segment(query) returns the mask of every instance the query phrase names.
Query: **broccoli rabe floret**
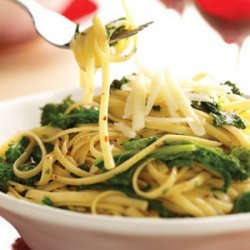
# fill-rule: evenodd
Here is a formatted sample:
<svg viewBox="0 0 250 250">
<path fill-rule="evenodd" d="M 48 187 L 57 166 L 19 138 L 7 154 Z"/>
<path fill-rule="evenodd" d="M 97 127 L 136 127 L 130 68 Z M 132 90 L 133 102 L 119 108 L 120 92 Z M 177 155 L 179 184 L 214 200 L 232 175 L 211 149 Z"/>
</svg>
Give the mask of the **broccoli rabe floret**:
<svg viewBox="0 0 250 250">
<path fill-rule="evenodd" d="M 155 135 L 157 136 L 152 136 L 145 138 L 134 139 L 123 142 L 123 146 L 125 150 L 114 154 L 113 157 L 116 164 L 117 165 L 121 164 L 122 163 L 130 158 L 134 155 L 139 151 L 145 148 L 149 145 L 156 141 L 156 140 L 160 138 L 160 135 Z M 101 169 L 105 168 L 104 167 L 104 162 L 102 158 L 95 160 L 95 165 Z"/>
<path fill-rule="evenodd" d="M 230 152 L 230 156 L 234 157 L 245 170 L 249 173 L 250 173 L 250 150 L 247 149 L 243 147 L 239 146 L 236 146 L 232 148 Z"/>
<path fill-rule="evenodd" d="M 250 212 L 250 192 L 244 192 L 246 193 L 241 193 L 237 198 L 235 201 L 234 206 L 233 212 L 235 213 L 239 213 Z"/>
<path fill-rule="evenodd" d="M 8 192 L 9 181 L 13 181 L 26 185 L 30 186 L 34 186 L 37 181 L 39 180 L 40 176 L 40 174 L 37 175 L 31 178 L 25 179 L 18 178 L 15 174 L 13 170 L 13 165 L 14 163 L 24 152 L 29 143 L 29 139 L 26 137 L 22 137 L 20 140 L 9 145 L 9 147 L 5 154 L 5 159 L 1 158 L 0 159 L 0 190 L 4 192 Z M 40 148 L 37 146 L 35 146 L 34 150 L 27 162 L 22 164 L 17 168 L 22 171 L 27 171 L 32 169 L 36 167 L 36 164 L 40 161 L 41 157 Z M 46 144 L 46 148 L 47 150 L 51 148 L 50 144 Z"/>
<path fill-rule="evenodd" d="M 13 163 L 24 153 L 25 149 L 28 145 L 29 143 L 29 139 L 27 137 L 23 137 L 18 141 L 10 144 L 8 149 L 5 154 L 6 160 L 9 163 Z"/>
<path fill-rule="evenodd" d="M 235 127 L 240 129 L 244 129 L 246 128 L 246 124 L 245 123 L 241 118 L 241 117 L 236 114 L 232 112 L 228 112 L 220 111 L 219 112 L 210 114 L 213 119 L 214 126 L 217 127 L 221 126 L 222 125 L 231 125 Z"/>
<path fill-rule="evenodd" d="M 213 124 L 216 128 L 217 127 L 224 125 L 231 125 L 241 129 L 245 129 L 246 128 L 246 124 L 245 123 L 241 118 L 241 117 L 236 114 L 232 112 L 228 112 L 222 111 L 218 103 L 214 102 L 204 102 L 192 101 L 192 102 L 191 106 L 196 109 L 203 111 L 209 114 L 213 120 Z"/>
<path fill-rule="evenodd" d="M 37 181 L 39 180 L 40 176 L 40 174 L 37 175 L 33 177 L 26 179 L 22 179 L 17 177 L 14 172 L 13 169 L 13 165 L 12 163 L 8 163 L 3 159 L 1 159 L 0 162 L 0 191 L 5 192 L 7 192 L 9 187 L 9 181 L 14 181 L 20 183 L 24 185 L 30 186 L 34 186 Z M 36 165 L 25 163 L 27 164 L 23 164 L 18 167 L 19 170 L 25 171 L 33 169 L 35 166 Z"/>
<path fill-rule="evenodd" d="M 221 149 L 217 149 L 188 141 L 166 141 L 162 147 L 156 149 L 146 157 L 136 164 L 129 170 L 121 174 L 115 176 L 108 182 L 124 183 L 123 179 L 126 179 L 126 185 L 130 183 L 132 176 L 130 171 L 134 171 L 141 163 L 151 157 L 166 164 L 168 167 L 172 167 L 176 166 L 181 167 L 192 167 L 193 163 L 196 162 L 201 163 L 205 168 L 219 173 L 224 179 L 224 186 L 222 190 L 226 191 L 231 184 L 232 180 L 244 180 L 249 177 L 250 169 L 248 159 L 249 159 L 250 151 L 246 149 L 239 148 L 233 148 L 231 151 L 227 152 Z M 125 150 L 121 152 L 114 154 L 114 159 L 117 165 L 122 163 L 130 158 L 144 148 L 153 143 L 156 138 L 149 137 L 125 142 L 124 145 Z M 96 160 L 96 165 L 103 170 L 104 168 L 104 163 L 102 159 Z"/>
<path fill-rule="evenodd" d="M 8 190 L 9 185 L 8 182 L 13 179 L 14 175 L 13 169 L 12 168 L 12 164 L 6 163 L 1 157 L 0 162 L 0 191 L 5 192 L 9 191 Z"/>
<path fill-rule="evenodd" d="M 70 105 L 74 103 L 71 99 L 72 98 L 68 97 L 60 104 L 47 104 L 42 108 L 41 123 L 42 126 L 48 126 L 55 127 L 63 129 L 74 127 L 81 124 L 90 123 L 96 123 L 98 122 L 99 114 L 99 110 L 97 107 L 93 107 L 88 109 L 83 107 L 81 107 L 74 109 L 69 113 L 65 115 L 65 112 Z"/>
<path fill-rule="evenodd" d="M 69 95 L 68 97 L 64 99 L 62 103 L 58 104 L 50 103 L 41 108 L 42 112 L 41 119 L 41 125 L 46 126 L 44 125 L 48 125 L 60 114 L 64 114 L 64 113 L 70 105 L 74 103 Z"/>
<path fill-rule="evenodd" d="M 179 147 L 175 148 L 179 150 L 172 153 L 168 153 L 172 146 L 165 146 L 155 150 L 151 155 L 156 159 L 166 163 L 169 167 L 173 166 L 177 166 L 182 167 L 189 166 L 191 167 L 193 162 L 197 162 L 202 164 L 205 168 L 210 169 L 220 174 L 224 177 L 224 186 L 223 190 L 226 190 L 231 184 L 231 180 L 244 180 L 248 178 L 249 174 L 248 172 L 235 155 L 233 156 L 225 152 L 221 149 L 216 149 L 209 147 L 189 142 L 189 144 L 181 144 L 181 141 Z M 175 146 L 177 146 L 176 143 L 175 141 Z M 190 150 L 187 149 L 190 148 Z"/>
<path fill-rule="evenodd" d="M 37 163 L 40 162 L 40 161 L 42 157 L 42 153 L 40 147 L 37 145 L 33 148 L 31 156 L 32 160 L 33 161 Z M 46 147 L 46 152 L 49 153 L 53 150 L 54 146 L 53 144 L 48 143 L 44 143 L 45 149 Z"/>
<path fill-rule="evenodd" d="M 123 142 L 123 146 L 125 149 L 126 150 L 141 150 L 143 149 L 160 138 L 160 135 L 154 135 L 156 136 L 151 136 L 146 138 L 132 139 L 128 141 Z"/>
</svg>

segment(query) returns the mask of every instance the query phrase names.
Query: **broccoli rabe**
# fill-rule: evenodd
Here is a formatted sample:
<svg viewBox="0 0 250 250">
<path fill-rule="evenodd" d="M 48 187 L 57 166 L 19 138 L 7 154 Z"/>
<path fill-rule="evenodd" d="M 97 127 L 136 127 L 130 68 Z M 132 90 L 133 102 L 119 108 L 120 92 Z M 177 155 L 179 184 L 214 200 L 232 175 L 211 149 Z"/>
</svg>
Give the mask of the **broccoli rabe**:
<svg viewBox="0 0 250 250">
<path fill-rule="evenodd" d="M 161 137 L 159 136 L 161 135 L 155 135 L 157 136 L 152 136 L 145 138 L 134 139 L 123 142 L 123 146 L 125 150 L 118 153 L 114 153 L 113 157 L 116 164 L 117 165 L 121 164 L 122 163 L 130 158 L 138 152 L 151 144 Z M 101 169 L 105 168 L 104 167 L 104 162 L 102 158 L 100 158 L 95 161 L 95 165 Z"/>
<path fill-rule="evenodd" d="M 155 135 L 157 136 L 152 136 L 145 138 L 134 139 L 123 142 L 123 146 L 125 150 L 121 152 L 117 153 L 114 154 L 113 157 L 116 164 L 117 165 L 121 164 L 122 163 L 130 158 L 134 155 L 141 150 L 145 148 L 160 138 L 160 135 Z M 95 160 L 95 165 L 101 169 L 105 168 L 104 167 L 104 162 L 102 158 Z"/>
<path fill-rule="evenodd" d="M 119 80 L 115 79 L 116 80 L 113 80 L 110 87 L 112 88 L 110 89 L 121 89 L 121 88 L 123 85 L 128 83 L 130 81 L 125 77 L 123 77 Z"/>
<path fill-rule="evenodd" d="M 8 190 L 9 185 L 8 182 L 14 177 L 14 173 L 12 168 L 12 164 L 7 163 L 3 160 L 5 159 L 0 158 L 0 191 L 5 192 L 9 191 Z"/>
<path fill-rule="evenodd" d="M 8 190 L 9 185 L 9 181 L 13 181 L 29 186 L 34 186 L 37 181 L 39 180 L 40 176 L 41 175 L 37 175 L 31 178 L 25 179 L 18 178 L 15 174 L 13 170 L 13 165 L 12 163 L 8 163 L 2 159 L 0 161 L 0 191 L 5 192 L 9 191 Z M 26 171 L 34 168 L 36 166 L 31 164 L 26 163 L 19 166 L 19 170 Z"/>
<path fill-rule="evenodd" d="M 239 95 L 242 96 L 243 95 L 239 88 L 236 86 L 236 84 L 229 81 L 225 81 L 227 82 L 220 84 L 222 85 L 226 85 L 230 87 L 233 94 Z"/>
<path fill-rule="evenodd" d="M 250 151 L 240 147 L 236 147 L 228 152 L 221 149 L 217 149 L 186 141 L 180 141 L 170 142 L 166 141 L 162 147 L 156 149 L 145 158 L 135 165 L 129 170 L 113 177 L 108 182 L 126 185 L 131 185 L 131 179 L 136 168 L 149 157 L 153 158 L 164 163 L 169 167 L 179 166 L 180 167 L 192 167 L 194 162 L 201 163 L 204 167 L 204 168 L 212 170 L 220 174 L 224 179 L 224 187 L 221 189 L 225 191 L 230 186 L 232 180 L 244 180 L 248 178 L 250 171 L 250 163 L 249 159 Z M 152 137 L 124 142 L 125 150 L 114 155 L 114 159 L 117 165 L 122 163 L 130 158 L 141 150 L 157 139 L 152 140 Z M 104 171 L 104 163 L 102 159 L 96 161 L 97 166 Z"/>
<path fill-rule="evenodd" d="M 123 142 L 123 146 L 125 149 L 126 150 L 139 150 L 143 149 L 149 145 L 154 142 L 162 136 L 158 135 L 154 135 L 156 136 L 151 136 L 146 138 L 132 139 L 128 141 Z"/>
<path fill-rule="evenodd" d="M 32 160 L 33 161 L 37 163 L 41 160 L 42 156 L 42 153 L 40 147 L 37 145 L 33 148 L 31 156 Z M 54 146 L 53 144 L 48 143 L 44 143 L 45 149 L 46 147 L 46 152 L 49 153 L 53 150 Z"/>
<path fill-rule="evenodd" d="M 28 145 L 29 143 L 29 139 L 27 137 L 23 137 L 18 141 L 10 144 L 8 149 L 5 154 L 6 160 L 9 163 L 13 163 L 24 153 L 25 149 Z"/>
<path fill-rule="evenodd" d="M 54 120 L 59 114 L 63 115 L 64 113 L 70 105 L 74 103 L 69 95 L 68 97 L 64 99 L 62 103 L 58 104 L 50 103 L 41 108 L 42 112 L 41 119 L 41 124 L 42 126 L 49 125 L 52 121 L 52 124 Z"/>
<path fill-rule="evenodd" d="M 82 107 L 77 108 L 72 110 L 70 113 L 66 114 L 65 113 L 66 110 L 73 102 L 70 97 L 68 97 L 60 104 L 47 104 L 42 108 L 41 123 L 42 126 L 48 126 L 55 127 L 63 129 L 74 127 L 81 124 L 90 123 L 96 123 L 98 122 L 99 114 L 99 109 L 95 107 L 89 108 L 89 109 Z"/>
<path fill-rule="evenodd" d="M 125 151 L 124 151 L 117 153 L 114 154 L 113 157 L 116 164 L 117 165 L 121 164 L 122 163 L 130 158 L 139 151 L 137 150 L 127 150 Z M 103 158 L 100 158 L 95 161 L 95 164 L 98 168 L 103 169 L 104 167 L 104 163 Z"/>
<path fill-rule="evenodd" d="M 234 207 L 233 212 L 235 213 L 239 213 L 250 212 L 250 192 L 244 192 L 246 193 L 241 193 L 237 198 L 234 203 Z"/>
<path fill-rule="evenodd" d="M 178 151 L 172 153 L 168 153 L 170 148 L 174 146 L 165 146 L 158 149 L 154 151 L 151 155 L 156 159 L 166 163 L 168 167 L 179 166 L 179 167 L 192 166 L 192 162 L 197 162 L 202 164 L 205 168 L 210 169 L 220 174 L 224 177 L 224 185 L 223 190 L 226 190 L 230 185 L 232 180 L 244 180 L 248 178 L 249 174 L 245 165 L 242 165 L 240 160 L 237 158 L 235 152 L 233 155 L 227 154 L 221 149 L 216 149 L 197 144 L 194 144 L 190 142 L 190 144 L 183 144 L 178 146 Z M 190 149 L 191 150 L 187 150 L 189 145 Z M 192 145 L 195 148 L 191 148 Z"/>
<path fill-rule="evenodd" d="M 241 129 L 245 129 L 246 128 L 246 124 L 245 123 L 241 118 L 241 117 L 236 114 L 232 112 L 226 112 L 221 110 L 219 104 L 215 102 L 202 102 L 192 101 L 192 102 L 191 106 L 196 109 L 203 111 L 209 114 L 213 120 L 213 125 L 216 127 L 218 127 L 222 125 L 231 125 Z"/>
<path fill-rule="evenodd" d="M 115 40 L 119 37 L 125 32 L 127 32 L 126 26 L 124 25 L 120 25 L 122 26 L 117 27 L 112 33 L 109 39 L 110 39 L 110 43 L 109 41 L 110 46 L 115 46 L 117 43 L 118 42 L 113 40 Z"/>
<path fill-rule="evenodd" d="M 236 146 L 232 148 L 230 152 L 230 156 L 234 158 L 249 174 L 250 176 L 250 150 L 247 149 L 243 147 L 239 146 Z"/>
<path fill-rule="evenodd" d="M 159 105 L 153 105 L 152 108 L 152 110 L 156 112 L 160 112 L 161 110 L 161 106 Z"/>
<path fill-rule="evenodd" d="M 45 205 L 49 206 L 54 207 L 54 204 L 49 197 L 45 196 L 42 200 L 41 202 L 44 206 Z"/>
<path fill-rule="evenodd" d="M 28 137 L 22 137 L 20 140 L 14 143 L 10 144 L 8 149 L 5 154 L 5 158 L 6 159 L 0 158 L 0 190 L 4 192 L 7 192 L 9 184 L 8 185 L 9 181 L 15 181 L 25 185 L 32 186 L 34 186 L 37 181 L 39 180 L 40 176 L 40 174 L 37 175 L 31 178 L 25 179 L 18 178 L 14 173 L 13 168 L 13 164 L 24 152 L 29 143 L 29 141 Z M 40 161 L 41 157 L 41 152 L 39 147 L 35 146 L 33 151 L 29 159 L 24 163 L 19 166 L 18 167 L 19 170 L 23 171 L 27 171 L 32 169 L 36 167 L 37 163 Z M 45 144 L 47 150 L 51 150 L 51 144 Z"/>
<path fill-rule="evenodd" d="M 229 187 L 232 180 L 244 180 L 248 178 L 250 174 L 250 150 L 239 146 L 234 147 L 227 152 L 221 149 L 217 149 L 190 142 L 180 141 L 178 142 L 164 142 L 168 145 L 155 150 L 155 151 L 150 154 L 156 159 L 166 163 L 170 167 L 177 166 L 181 167 L 183 166 L 187 166 L 191 167 L 193 162 L 197 162 L 202 164 L 205 168 L 210 169 L 221 174 L 224 178 L 225 181 L 224 186 L 225 191 Z M 175 152 L 169 154 L 171 147 L 179 145 L 179 147 L 176 147 Z"/>
<path fill-rule="evenodd" d="M 24 152 L 29 143 L 29 138 L 24 136 L 20 140 L 10 144 L 8 149 L 5 154 L 5 158 L 6 162 L 10 163 L 14 163 Z M 42 155 L 41 154 L 41 150 L 39 146 L 37 144 L 33 149 L 29 160 L 32 162 L 37 163 L 41 160 Z M 53 144 L 48 143 L 44 143 L 47 153 L 50 153 L 53 149 Z"/>
<path fill-rule="evenodd" d="M 105 25 L 105 27 L 108 37 L 109 37 L 113 34 L 116 29 L 122 26 L 124 25 L 122 25 L 118 26 L 119 23 L 121 23 L 121 21 L 126 21 L 126 17 L 121 17 L 117 19 L 112 21 Z"/>
<path fill-rule="evenodd" d="M 123 34 L 128 32 L 128 30 L 125 25 L 124 22 L 120 22 L 126 20 L 126 17 L 122 17 L 109 23 L 105 26 L 106 30 L 109 40 L 109 45 L 111 46 L 115 46 L 117 43 L 117 39 L 119 39 L 119 37 L 123 35 Z"/>
</svg>

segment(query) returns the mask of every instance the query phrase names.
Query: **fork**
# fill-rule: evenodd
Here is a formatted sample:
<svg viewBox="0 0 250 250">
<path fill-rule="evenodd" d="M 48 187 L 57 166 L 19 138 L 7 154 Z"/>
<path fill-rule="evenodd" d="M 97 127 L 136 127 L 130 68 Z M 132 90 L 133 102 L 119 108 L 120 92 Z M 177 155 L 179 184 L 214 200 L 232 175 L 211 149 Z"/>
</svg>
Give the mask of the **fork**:
<svg viewBox="0 0 250 250">
<path fill-rule="evenodd" d="M 12 0 L 23 7 L 29 13 L 33 20 L 35 27 L 37 33 L 44 39 L 51 44 L 58 47 L 63 48 L 69 48 L 70 43 L 74 36 L 81 29 L 78 24 L 71 21 L 62 15 L 46 8 L 41 5 L 37 2 L 33 0 Z M 117 42 L 117 41 L 134 35 L 153 22 L 150 22 L 139 26 L 135 29 L 127 30 L 116 36 L 112 36 L 110 43 Z"/>
</svg>

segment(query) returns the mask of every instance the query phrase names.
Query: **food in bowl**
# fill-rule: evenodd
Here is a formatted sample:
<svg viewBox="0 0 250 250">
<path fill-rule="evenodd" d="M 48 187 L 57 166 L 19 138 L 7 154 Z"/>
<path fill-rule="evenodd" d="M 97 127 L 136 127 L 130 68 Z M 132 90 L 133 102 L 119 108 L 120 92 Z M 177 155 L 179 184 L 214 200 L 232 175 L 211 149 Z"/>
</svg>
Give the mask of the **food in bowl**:
<svg viewBox="0 0 250 250">
<path fill-rule="evenodd" d="M 110 91 L 108 122 L 108 140 L 111 146 L 110 152 L 115 163 L 115 167 L 111 168 L 105 164 L 100 144 L 99 125 L 101 95 L 94 97 L 94 103 L 91 107 L 74 101 L 69 97 L 65 98 L 62 103 L 52 103 L 42 106 L 41 127 L 19 133 L 1 148 L 1 190 L 18 198 L 51 206 L 87 213 L 116 215 L 136 217 L 159 217 L 208 216 L 248 211 L 249 189 L 249 164 L 248 115 L 247 107 L 250 101 L 241 96 L 235 86 L 228 82 L 221 84 L 207 84 L 204 79 L 174 82 L 165 71 L 150 76 L 140 72 L 112 82 Z"/>
</svg>

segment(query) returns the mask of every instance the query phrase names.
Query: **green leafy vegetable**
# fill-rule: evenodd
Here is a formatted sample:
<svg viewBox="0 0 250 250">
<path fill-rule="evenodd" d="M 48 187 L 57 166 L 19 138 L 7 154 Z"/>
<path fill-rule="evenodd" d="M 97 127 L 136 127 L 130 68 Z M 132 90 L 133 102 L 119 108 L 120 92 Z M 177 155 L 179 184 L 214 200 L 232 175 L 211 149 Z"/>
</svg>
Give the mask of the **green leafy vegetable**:
<svg viewBox="0 0 250 250">
<path fill-rule="evenodd" d="M 246 128 L 246 124 L 245 123 L 237 114 L 229 112 L 219 111 L 219 112 L 210 114 L 213 119 L 213 122 L 214 126 L 218 127 L 222 125 L 231 125 L 241 129 L 245 129 Z"/>
<path fill-rule="evenodd" d="M 233 212 L 235 213 L 239 213 L 250 212 L 250 192 L 244 192 L 246 193 L 241 193 L 237 198 L 235 201 L 234 206 Z"/>
<path fill-rule="evenodd" d="M 214 102 L 206 102 L 192 101 L 191 107 L 192 105 L 192 107 L 205 112 L 208 113 L 215 113 L 219 111 L 220 109 L 220 108 L 219 104 L 213 101 Z"/>
<path fill-rule="evenodd" d="M 33 148 L 31 156 L 33 161 L 35 161 L 37 163 L 41 160 L 42 156 L 42 153 L 40 147 L 37 145 Z M 46 147 L 46 152 L 49 153 L 52 151 L 53 151 L 54 146 L 53 145 L 53 144 L 48 143 L 44 143 L 45 149 Z"/>
<path fill-rule="evenodd" d="M 54 207 L 54 204 L 49 197 L 45 196 L 41 202 L 43 204 L 49 206 Z"/>
<path fill-rule="evenodd" d="M 68 97 L 64 99 L 62 103 L 58 104 L 50 103 L 41 108 L 42 112 L 41 119 L 41 124 L 42 126 L 49 125 L 56 117 L 64 114 L 64 113 L 70 105 L 74 103 L 69 95 Z"/>
<path fill-rule="evenodd" d="M 132 180 L 134 173 L 136 169 L 139 164 L 137 164 L 128 170 L 117 175 L 116 175 L 112 178 L 107 181 L 107 183 L 113 186 L 121 186 L 128 187 L 132 185 Z"/>
<path fill-rule="evenodd" d="M 118 165 L 122 163 L 130 158 L 139 151 L 137 150 L 127 150 L 120 153 L 117 153 L 113 155 L 114 160 L 117 166 Z M 95 164 L 98 168 L 103 169 L 104 169 L 104 163 L 103 158 L 102 158 L 95 160 Z"/>
<path fill-rule="evenodd" d="M 94 107 L 93 107 L 89 109 L 82 107 L 78 109 L 73 109 L 69 114 L 65 114 L 66 109 L 74 102 L 68 97 L 60 104 L 49 104 L 45 105 L 42 109 L 41 124 L 43 126 L 50 126 L 65 129 L 77 126 L 77 125 L 89 123 L 97 123 L 98 121 L 99 116 L 99 112 L 98 108 Z"/>
<path fill-rule="evenodd" d="M 12 164 L 10 164 L 3 161 L 5 160 L 1 158 L 0 161 L 0 191 L 5 192 L 9 191 L 8 190 L 9 185 L 8 182 L 12 179 L 14 174 L 12 168 Z"/>
<path fill-rule="evenodd" d="M 161 106 L 159 105 L 153 105 L 152 110 L 157 112 L 161 111 Z"/>
<path fill-rule="evenodd" d="M 175 214 L 169 210 L 165 208 L 161 202 L 157 200 L 146 200 L 149 202 L 149 206 L 152 210 L 153 209 L 158 212 L 161 217 L 164 218 L 181 217 L 176 214 Z"/>
<path fill-rule="evenodd" d="M 121 89 L 121 88 L 123 85 L 128 83 L 129 81 L 126 77 L 122 77 L 120 80 L 114 79 L 116 80 L 113 80 L 110 87 L 113 89 Z"/>
<path fill-rule="evenodd" d="M 18 178 L 14 173 L 13 168 L 13 164 L 24 152 L 29 143 L 29 141 L 28 137 L 22 137 L 20 140 L 14 143 L 10 144 L 8 149 L 5 154 L 5 159 L 0 158 L 0 190 L 4 192 L 7 192 L 9 184 L 8 183 L 9 181 L 13 181 L 18 182 L 22 184 L 30 186 L 34 186 L 37 181 L 39 180 L 40 176 L 40 174 L 37 175 L 31 178 L 25 179 Z M 27 161 L 27 162 L 22 164 L 17 168 L 21 171 L 27 171 L 32 169 L 36 167 L 36 164 L 40 161 L 41 157 L 41 152 L 39 147 L 35 146 L 31 156 Z M 51 144 L 45 144 L 47 149 L 51 148 Z"/>
<path fill-rule="evenodd" d="M 231 184 L 231 180 L 244 180 L 248 178 L 250 171 L 250 151 L 239 147 L 233 149 L 227 153 L 220 149 L 216 149 L 186 141 L 176 141 L 174 142 L 165 142 L 165 145 L 153 151 L 148 157 L 152 157 L 165 163 L 169 167 L 177 166 L 180 167 L 192 167 L 193 163 L 196 162 L 201 163 L 206 168 L 216 172 L 222 175 L 224 179 L 224 186 L 222 190 L 226 190 Z M 158 138 L 156 137 L 150 137 L 124 142 L 125 151 L 118 154 L 114 155 L 114 159 L 117 165 L 127 160 Z M 108 181 L 113 184 L 130 186 L 132 177 L 135 170 L 147 157 L 133 166 L 130 170 L 115 176 Z M 99 159 L 95 164 L 105 172 L 103 160 Z"/>
<path fill-rule="evenodd" d="M 6 160 L 9 163 L 14 163 L 24 152 L 26 147 L 27 147 L 29 143 L 29 139 L 26 137 L 22 137 L 20 140 L 14 143 L 10 144 L 8 149 L 5 154 Z"/>
<path fill-rule="evenodd" d="M 145 148 L 154 142 L 162 136 L 159 135 L 154 135 L 156 136 L 152 136 L 145 138 L 134 139 L 127 141 L 123 142 L 123 146 L 125 149 L 126 150 L 141 150 Z"/>
<path fill-rule="evenodd" d="M 23 185 L 34 186 L 37 181 L 39 180 L 40 176 L 40 174 L 35 176 L 31 178 L 25 179 L 18 178 L 15 174 L 13 170 L 13 164 L 11 163 L 7 163 L 4 159 L 0 159 L 0 191 L 5 192 L 9 191 L 8 190 L 9 185 L 9 181 L 14 181 L 23 184 Z M 35 165 L 28 163 L 27 163 L 19 166 L 18 169 L 22 171 L 26 171 L 34 168 L 36 166 Z"/>
<path fill-rule="evenodd" d="M 130 140 L 123 143 L 123 147 L 125 148 L 125 151 L 120 152 L 113 155 L 114 160 L 116 164 L 117 165 L 118 165 L 124 162 L 130 158 L 141 150 L 145 148 L 160 138 L 160 135 L 155 135 L 157 136 L 151 136 L 146 138 L 142 138 Z M 102 158 L 95 160 L 95 165 L 101 169 L 104 169 L 104 162 Z"/>
<path fill-rule="evenodd" d="M 241 162 L 238 157 L 234 153 L 233 155 L 227 154 L 222 150 L 204 146 L 197 144 L 193 144 L 192 143 L 188 144 L 171 146 L 165 146 L 158 149 L 154 151 L 151 155 L 156 159 L 166 163 L 168 167 L 179 166 L 192 166 L 192 162 L 198 162 L 205 166 L 205 168 L 210 169 L 216 172 L 221 174 L 224 178 L 224 185 L 223 190 L 227 190 L 230 185 L 232 180 L 244 180 L 248 178 L 249 174 L 245 166 L 241 164 Z"/>
<path fill-rule="evenodd" d="M 110 46 L 115 46 L 117 43 L 116 39 L 121 36 L 125 31 L 125 34 L 128 30 L 125 25 L 123 21 L 127 20 L 126 19 L 125 17 L 122 17 L 109 23 L 105 26 L 108 37 L 110 41 L 110 43 L 109 41 Z"/>
<path fill-rule="evenodd" d="M 119 27 L 118 24 L 122 22 L 120 21 L 125 21 L 126 19 L 126 17 L 122 17 L 120 18 L 119 18 L 110 22 L 111 23 L 106 24 L 105 27 L 107 34 L 110 37 L 112 35 L 117 28 L 121 27 L 121 24 Z"/>
<path fill-rule="evenodd" d="M 110 46 L 115 46 L 117 43 L 117 41 L 114 41 L 114 40 L 124 33 L 125 32 L 128 30 L 126 29 L 125 25 L 123 25 L 118 27 L 113 31 L 113 33 L 111 35 L 109 41 L 110 39 Z M 113 39 L 114 42 L 112 42 Z"/>
<path fill-rule="evenodd" d="M 232 112 L 229 112 L 221 111 L 220 106 L 215 102 L 202 102 L 192 101 L 192 107 L 210 114 L 213 120 L 213 125 L 217 127 L 221 126 L 222 125 L 231 125 L 241 129 L 245 129 L 246 127 L 246 125 L 244 121 L 236 114 Z"/>
<path fill-rule="evenodd" d="M 194 162 L 201 163 L 206 169 L 215 171 L 220 174 L 224 179 L 224 185 L 223 190 L 225 191 L 230 185 L 232 180 L 244 180 L 248 178 L 250 171 L 250 151 L 244 148 L 239 147 L 235 147 L 228 151 L 225 151 L 221 149 L 216 149 L 187 141 L 166 141 L 163 146 L 153 151 L 148 157 L 153 157 L 157 160 L 164 162 L 169 167 L 177 166 L 180 167 L 191 167 Z M 174 214 L 165 208 L 161 201 L 148 199 L 141 197 L 135 193 L 132 187 L 132 178 L 135 170 L 146 159 L 143 159 L 128 170 L 115 176 L 104 183 L 87 186 L 78 187 L 78 189 L 107 190 L 118 190 L 126 194 L 127 196 L 148 201 L 150 208 L 158 211 L 161 217 L 172 217 Z M 128 141 L 123 144 L 125 150 L 118 154 L 114 155 L 115 162 L 120 164 L 130 158 L 135 154 L 152 143 L 160 137 L 158 136 L 151 137 L 136 139 Z M 246 203 L 246 198 L 242 199 L 238 199 L 235 206 L 235 211 L 242 211 L 238 208 L 241 207 Z M 103 160 L 101 159 L 97 161 L 97 165 L 104 171 L 103 166 Z M 247 204 L 243 207 L 246 208 Z"/>
<path fill-rule="evenodd" d="M 236 84 L 229 81 L 224 82 L 226 83 L 222 83 L 222 85 L 226 85 L 230 87 L 232 92 L 232 93 L 237 95 L 242 96 L 243 94 L 240 90 L 236 85 Z"/>
<path fill-rule="evenodd" d="M 247 149 L 243 147 L 239 146 L 236 146 L 232 148 L 230 152 L 230 156 L 234 158 L 245 170 L 250 176 L 250 150 Z"/>
<path fill-rule="evenodd" d="M 157 149 L 150 154 L 151 157 L 153 157 L 158 160 L 166 162 L 166 161 L 171 162 L 172 162 L 171 166 L 174 166 L 175 163 L 174 163 L 176 159 L 185 159 L 185 161 L 189 163 L 190 163 L 190 161 L 186 161 L 189 157 L 191 157 L 192 152 L 196 151 L 197 150 L 197 146 L 195 144 L 189 143 L 190 144 L 171 145 L 164 146 Z M 184 166 L 190 166 L 190 164 L 185 163 Z"/>
</svg>

